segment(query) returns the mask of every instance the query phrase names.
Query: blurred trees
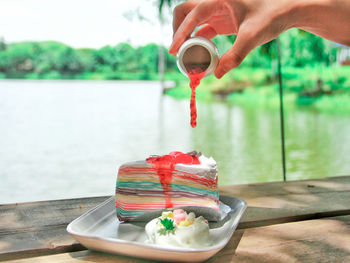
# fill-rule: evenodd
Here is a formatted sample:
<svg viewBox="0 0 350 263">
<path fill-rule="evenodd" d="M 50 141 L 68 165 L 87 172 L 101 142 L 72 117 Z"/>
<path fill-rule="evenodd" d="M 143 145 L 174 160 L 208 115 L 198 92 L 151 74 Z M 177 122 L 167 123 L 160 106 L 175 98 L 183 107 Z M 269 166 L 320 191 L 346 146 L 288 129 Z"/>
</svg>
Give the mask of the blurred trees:
<svg viewBox="0 0 350 263">
<path fill-rule="evenodd" d="M 64 44 L 52 41 L 38 42 L 5 43 L 4 39 L 0 39 L 0 76 L 10 78 L 71 78 L 94 79 L 132 79 L 153 80 L 158 79 L 158 64 L 159 48 L 163 48 L 166 56 L 165 74 L 177 78 L 178 71 L 176 65 L 176 59 L 168 53 L 165 47 L 161 47 L 156 44 L 148 44 L 144 46 L 134 47 L 127 43 L 120 43 L 114 46 L 106 46 L 99 49 L 74 49 Z M 291 29 L 280 36 L 281 42 L 282 64 L 284 66 L 297 68 L 309 66 L 313 67 L 321 65 L 328 66 L 335 63 L 338 47 L 319 37 L 298 29 Z M 276 64 L 276 44 L 274 40 L 254 49 L 239 67 L 264 68 L 273 68 Z M 235 40 L 235 36 L 219 36 L 213 39 L 222 55 L 230 48 Z"/>
<path fill-rule="evenodd" d="M 144 46 L 134 47 L 127 43 L 120 43 L 115 46 L 106 46 L 99 49 L 92 49 L 88 48 L 80 49 L 74 49 L 64 44 L 52 41 L 38 42 L 24 42 L 7 44 L 0 38 L 0 75 L 9 78 L 80 78 L 89 79 L 93 78 L 106 79 L 158 79 L 158 49 L 161 48 L 167 53 L 165 48 L 154 44 L 148 44 Z M 168 72 L 177 70 L 175 57 L 166 54 L 167 63 L 166 68 Z"/>
</svg>

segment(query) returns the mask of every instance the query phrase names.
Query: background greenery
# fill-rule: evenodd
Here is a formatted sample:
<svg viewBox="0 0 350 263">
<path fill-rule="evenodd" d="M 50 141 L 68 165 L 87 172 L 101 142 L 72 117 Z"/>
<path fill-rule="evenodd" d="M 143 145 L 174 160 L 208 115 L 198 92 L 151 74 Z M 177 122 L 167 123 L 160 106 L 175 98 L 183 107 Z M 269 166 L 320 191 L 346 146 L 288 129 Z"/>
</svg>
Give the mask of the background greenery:
<svg viewBox="0 0 350 263">
<path fill-rule="evenodd" d="M 349 49 L 326 40 L 302 30 L 294 29 L 286 32 L 279 37 L 282 69 L 282 78 L 284 94 L 284 103 L 287 108 L 303 107 L 314 108 L 321 111 L 341 113 L 350 113 L 350 66 L 345 65 L 350 59 L 343 61 L 339 61 L 339 54 L 342 49 Z M 197 97 L 201 100 L 225 100 L 232 103 L 244 105 L 270 107 L 274 108 L 279 107 L 278 93 L 277 58 L 277 50 L 276 39 L 266 44 L 256 48 L 249 54 L 240 66 L 227 74 L 222 79 L 217 80 L 212 76 L 203 80 L 197 91 Z M 222 36 L 213 39 L 221 54 L 231 47 L 235 37 Z M 177 85 L 176 89 L 169 90 L 168 94 L 178 98 L 187 98 L 191 95 L 186 83 L 181 85 Z"/>
<path fill-rule="evenodd" d="M 190 91 L 187 78 L 181 75 L 177 68 L 175 57 L 169 55 L 166 48 L 156 44 L 134 47 L 127 43 L 120 43 L 114 46 L 106 46 L 99 49 L 84 48 L 76 49 L 55 41 L 8 43 L 1 39 L 0 44 L 0 78 L 43 79 L 77 79 L 100 80 L 157 80 L 162 79 L 176 81 L 175 88 L 165 91 L 168 95 L 181 99 L 190 97 Z M 286 32 L 280 36 L 283 87 L 285 91 L 285 101 L 287 108 L 299 105 L 310 106 L 322 111 L 350 112 L 350 66 L 341 65 L 338 54 L 343 47 L 301 30 L 295 29 Z M 238 104 L 251 104 L 272 107 L 278 107 L 277 65 L 277 49 L 275 40 L 253 50 L 239 67 L 232 71 L 219 81 L 212 76 L 203 80 L 201 85 L 197 92 L 198 100 L 224 100 Z M 213 40 L 222 54 L 230 48 L 235 38 L 231 36 L 219 36 Z M 158 66 L 164 56 L 164 75 L 159 74 Z"/>
<path fill-rule="evenodd" d="M 167 53 L 165 47 L 161 47 L 155 44 L 150 44 L 139 47 L 133 47 L 127 43 L 120 43 L 115 46 L 105 46 L 100 49 L 82 48 L 84 49 L 75 49 L 62 43 L 52 41 L 38 42 L 23 42 L 6 44 L 3 40 L 0 44 L 0 78 L 7 78 L 36 79 L 80 79 L 103 80 L 154 80 L 158 79 L 158 60 L 159 52 L 164 52 L 166 55 L 166 65 L 167 73 L 177 72 L 176 63 L 175 59 Z"/>
</svg>

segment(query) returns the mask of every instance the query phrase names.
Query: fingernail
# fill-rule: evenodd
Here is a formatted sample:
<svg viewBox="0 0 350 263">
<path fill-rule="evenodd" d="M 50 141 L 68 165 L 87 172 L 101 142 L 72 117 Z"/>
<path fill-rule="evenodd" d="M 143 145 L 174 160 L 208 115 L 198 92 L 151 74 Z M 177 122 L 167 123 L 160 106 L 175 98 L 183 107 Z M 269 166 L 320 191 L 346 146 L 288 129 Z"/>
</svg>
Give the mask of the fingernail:
<svg viewBox="0 0 350 263">
<path fill-rule="evenodd" d="M 174 51 L 173 48 L 173 44 L 171 44 L 171 46 L 169 48 L 169 53 L 173 55 Z"/>
<path fill-rule="evenodd" d="M 222 77 L 222 73 L 217 70 L 214 72 L 214 74 L 216 77 L 216 78 L 220 79 Z"/>
<path fill-rule="evenodd" d="M 176 55 L 172 49 L 170 47 L 168 52 L 170 53 L 170 54 L 175 56 Z"/>
</svg>

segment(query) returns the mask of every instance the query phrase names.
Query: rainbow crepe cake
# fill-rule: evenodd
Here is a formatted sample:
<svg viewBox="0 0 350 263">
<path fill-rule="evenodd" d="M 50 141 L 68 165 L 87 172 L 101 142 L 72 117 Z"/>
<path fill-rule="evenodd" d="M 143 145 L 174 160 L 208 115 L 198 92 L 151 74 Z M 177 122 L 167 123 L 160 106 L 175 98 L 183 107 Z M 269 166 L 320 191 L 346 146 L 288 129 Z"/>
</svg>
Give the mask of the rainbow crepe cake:
<svg viewBox="0 0 350 263">
<path fill-rule="evenodd" d="M 122 165 L 119 169 L 116 186 L 116 210 L 119 220 L 124 221 L 128 221 L 145 212 L 167 208 L 189 206 L 196 206 L 212 208 L 219 211 L 219 196 L 217 186 L 218 175 L 216 161 L 212 158 L 207 158 L 202 154 L 195 152 L 188 153 L 176 152 L 171 152 L 170 154 L 161 156 L 151 156 L 145 160 L 127 163 Z"/>
</svg>

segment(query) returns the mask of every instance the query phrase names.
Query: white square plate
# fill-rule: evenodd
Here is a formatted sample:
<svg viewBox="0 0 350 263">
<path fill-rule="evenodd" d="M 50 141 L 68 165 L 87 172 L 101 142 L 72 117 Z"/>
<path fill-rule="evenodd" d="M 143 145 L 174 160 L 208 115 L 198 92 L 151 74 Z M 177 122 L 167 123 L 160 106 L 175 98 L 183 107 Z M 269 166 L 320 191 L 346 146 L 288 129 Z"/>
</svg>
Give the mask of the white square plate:
<svg viewBox="0 0 350 263">
<path fill-rule="evenodd" d="M 76 240 L 89 249 L 111 253 L 158 260 L 174 261 L 178 262 L 183 261 L 203 261 L 213 256 L 228 243 L 238 224 L 247 206 L 246 202 L 238 198 L 225 196 L 220 196 L 220 201 L 232 209 L 223 220 L 215 223 L 210 223 L 210 232 L 214 245 L 200 249 L 196 249 L 169 247 L 154 245 L 145 243 L 146 238 L 146 234 L 144 229 L 145 223 L 123 223 L 119 221 L 116 215 L 115 204 L 115 198 L 111 197 L 104 202 L 74 220 L 67 226 L 67 230 Z"/>
</svg>

